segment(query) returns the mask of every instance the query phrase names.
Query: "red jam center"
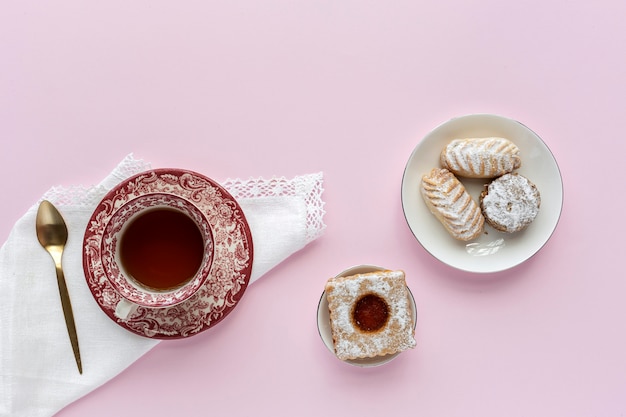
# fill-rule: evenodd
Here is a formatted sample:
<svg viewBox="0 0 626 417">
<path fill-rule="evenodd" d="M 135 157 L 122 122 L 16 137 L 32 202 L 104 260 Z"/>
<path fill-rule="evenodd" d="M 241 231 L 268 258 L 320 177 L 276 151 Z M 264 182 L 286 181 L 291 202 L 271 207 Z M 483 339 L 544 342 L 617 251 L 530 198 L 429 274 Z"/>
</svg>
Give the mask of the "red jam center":
<svg viewBox="0 0 626 417">
<path fill-rule="evenodd" d="M 356 303 L 353 313 L 353 318 L 354 322 L 359 329 L 366 332 L 373 332 L 382 328 L 386 323 L 389 317 L 388 305 L 382 298 L 374 294 L 367 294 L 359 299 Z"/>
</svg>

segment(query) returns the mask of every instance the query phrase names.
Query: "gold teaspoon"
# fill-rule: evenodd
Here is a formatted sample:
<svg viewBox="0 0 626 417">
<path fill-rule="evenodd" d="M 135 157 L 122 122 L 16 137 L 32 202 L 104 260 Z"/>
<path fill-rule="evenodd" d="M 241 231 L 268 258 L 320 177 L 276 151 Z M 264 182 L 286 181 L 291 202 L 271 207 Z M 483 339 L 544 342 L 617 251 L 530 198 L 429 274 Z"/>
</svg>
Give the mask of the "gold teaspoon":
<svg viewBox="0 0 626 417">
<path fill-rule="evenodd" d="M 61 262 L 64 248 L 68 235 L 66 224 L 58 210 L 48 201 L 44 200 L 39 206 L 36 218 L 36 232 L 39 242 L 51 256 L 54 261 L 56 269 L 57 281 L 60 294 L 62 307 L 69 336 L 80 375 L 82 373 L 82 365 L 81 361 L 77 334 L 70 299 L 65 280 Z"/>
</svg>

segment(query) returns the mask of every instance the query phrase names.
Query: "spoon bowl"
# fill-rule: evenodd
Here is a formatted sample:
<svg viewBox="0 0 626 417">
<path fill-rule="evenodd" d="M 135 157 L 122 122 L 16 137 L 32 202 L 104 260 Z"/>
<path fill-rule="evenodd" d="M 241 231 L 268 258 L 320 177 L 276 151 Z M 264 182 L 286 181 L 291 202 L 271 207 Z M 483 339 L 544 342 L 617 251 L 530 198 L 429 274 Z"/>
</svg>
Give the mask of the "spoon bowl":
<svg viewBox="0 0 626 417">
<path fill-rule="evenodd" d="M 39 207 L 36 218 L 36 234 L 41 245 L 47 250 L 53 249 L 55 253 L 58 252 L 61 256 L 67 240 L 68 231 L 64 220 L 56 208 L 48 200 L 43 200 Z"/>
</svg>

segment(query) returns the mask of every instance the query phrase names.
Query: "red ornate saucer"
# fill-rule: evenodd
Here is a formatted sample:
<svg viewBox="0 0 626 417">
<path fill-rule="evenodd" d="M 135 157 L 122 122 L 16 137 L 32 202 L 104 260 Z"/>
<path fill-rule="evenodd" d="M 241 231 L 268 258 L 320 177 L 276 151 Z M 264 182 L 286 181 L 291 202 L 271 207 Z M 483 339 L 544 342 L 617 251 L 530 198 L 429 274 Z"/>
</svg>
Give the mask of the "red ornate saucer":
<svg viewBox="0 0 626 417">
<path fill-rule="evenodd" d="M 154 169 L 136 175 L 122 182 L 102 199 L 89 220 L 84 237 L 83 267 L 88 285 L 96 301 L 105 314 L 122 327 L 141 336 L 159 339 L 172 339 L 189 337 L 215 326 L 233 310 L 243 295 L 249 282 L 253 260 L 253 245 L 251 231 L 241 208 L 234 198 L 222 187 L 211 179 L 192 171 L 177 169 Z M 127 318 L 122 320 L 115 316 L 115 309 L 122 297 L 111 285 L 105 273 L 102 260 L 104 232 L 109 222 L 118 209 L 134 199 L 150 193 L 169 193 L 189 201 L 205 214 L 209 221 L 214 241 L 214 258 L 209 277 L 199 291 L 190 298 L 172 307 L 158 308 L 137 307 Z"/>
</svg>

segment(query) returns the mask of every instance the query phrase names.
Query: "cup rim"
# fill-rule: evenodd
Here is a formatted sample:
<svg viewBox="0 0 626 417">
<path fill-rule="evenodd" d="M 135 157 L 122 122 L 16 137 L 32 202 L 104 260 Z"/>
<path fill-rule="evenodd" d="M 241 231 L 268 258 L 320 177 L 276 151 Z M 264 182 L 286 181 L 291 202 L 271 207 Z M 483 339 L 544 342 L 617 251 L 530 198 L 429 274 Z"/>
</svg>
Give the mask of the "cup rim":
<svg viewBox="0 0 626 417">
<path fill-rule="evenodd" d="M 192 201 L 177 195 L 165 192 L 152 192 L 137 196 L 121 205 L 111 216 L 103 231 L 103 238 L 101 242 L 101 248 L 104 277 L 121 297 L 134 304 L 145 307 L 157 308 L 170 307 L 183 302 L 195 294 L 205 283 L 209 276 L 214 258 L 214 239 L 212 229 L 208 218 Z M 201 265 L 196 273 L 192 278 L 175 288 L 163 290 L 150 289 L 125 273 L 119 259 L 119 240 L 126 227 L 138 216 L 150 210 L 158 209 L 160 207 L 176 210 L 190 216 L 202 233 L 204 244 L 204 255 Z"/>
</svg>

